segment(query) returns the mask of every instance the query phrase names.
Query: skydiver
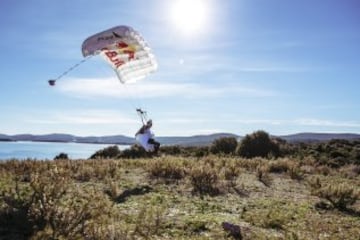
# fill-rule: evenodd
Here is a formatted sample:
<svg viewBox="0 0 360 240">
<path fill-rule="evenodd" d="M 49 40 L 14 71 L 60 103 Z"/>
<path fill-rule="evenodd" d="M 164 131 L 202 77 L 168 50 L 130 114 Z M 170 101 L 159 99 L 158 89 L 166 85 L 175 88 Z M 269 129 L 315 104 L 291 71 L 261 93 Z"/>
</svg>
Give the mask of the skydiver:
<svg viewBox="0 0 360 240">
<path fill-rule="evenodd" d="M 151 119 L 147 121 L 145 125 L 144 125 L 139 129 L 135 135 L 137 137 L 140 135 L 142 135 L 145 140 L 145 142 L 147 146 L 144 146 L 144 144 L 142 144 L 146 151 L 153 151 L 156 155 L 160 147 L 160 143 L 156 141 L 155 140 L 153 137 L 154 136 L 150 130 L 152 126 L 152 121 Z M 143 143 L 142 141 L 139 142 Z"/>
</svg>

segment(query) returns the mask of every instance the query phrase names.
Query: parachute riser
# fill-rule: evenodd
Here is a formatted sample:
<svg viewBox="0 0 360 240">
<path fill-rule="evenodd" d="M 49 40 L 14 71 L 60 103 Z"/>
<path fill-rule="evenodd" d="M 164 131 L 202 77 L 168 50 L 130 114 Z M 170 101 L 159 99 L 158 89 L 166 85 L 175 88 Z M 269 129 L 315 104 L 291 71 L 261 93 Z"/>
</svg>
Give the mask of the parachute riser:
<svg viewBox="0 0 360 240">
<path fill-rule="evenodd" d="M 137 112 L 143 124 L 143 125 L 147 125 L 146 124 L 148 120 L 147 114 L 146 111 L 144 111 L 140 109 L 136 109 Z"/>
<path fill-rule="evenodd" d="M 75 64 L 69 68 L 61 74 L 56 78 L 55 79 L 51 79 L 47 82 L 49 82 L 49 85 L 54 86 L 57 80 L 61 79 L 63 77 L 73 70 L 78 67 L 82 64 L 88 60 L 92 57 L 94 56 L 91 55 L 83 59 L 79 62 Z"/>
<path fill-rule="evenodd" d="M 80 66 L 80 65 L 84 63 L 88 60 L 94 56 L 92 55 L 89 56 L 83 59 L 79 62 L 69 68 L 56 78 L 55 80 L 58 80 L 67 74 L 72 71 L 76 68 Z"/>
</svg>

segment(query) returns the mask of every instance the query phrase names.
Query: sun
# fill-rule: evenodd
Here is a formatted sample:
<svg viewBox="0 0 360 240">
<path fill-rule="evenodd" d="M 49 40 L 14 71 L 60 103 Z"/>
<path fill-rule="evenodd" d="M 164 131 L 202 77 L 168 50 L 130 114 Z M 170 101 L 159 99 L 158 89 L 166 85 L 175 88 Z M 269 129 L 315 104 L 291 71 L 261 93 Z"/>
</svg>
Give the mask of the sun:
<svg viewBox="0 0 360 240">
<path fill-rule="evenodd" d="M 209 11 L 208 0 L 177 0 L 173 2 L 170 11 L 170 17 L 173 25 L 175 26 L 176 30 L 181 32 L 182 34 L 193 35 L 204 31 L 207 26 L 208 21 Z"/>
</svg>

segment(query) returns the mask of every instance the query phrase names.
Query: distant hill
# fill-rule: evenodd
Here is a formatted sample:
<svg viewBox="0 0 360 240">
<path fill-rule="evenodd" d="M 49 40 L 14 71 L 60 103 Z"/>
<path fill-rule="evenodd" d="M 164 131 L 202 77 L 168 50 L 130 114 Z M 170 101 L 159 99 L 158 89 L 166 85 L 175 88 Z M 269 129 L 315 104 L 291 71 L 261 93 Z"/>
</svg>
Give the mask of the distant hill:
<svg viewBox="0 0 360 240">
<path fill-rule="evenodd" d="M 83 143 L 98 143 L 111 144 L 115 144 L 130 145 L 135 143 L 135 139 L 133 138 L 121 135 L 116 135 L 112 136 L 104 136 L 98 137 L 94 136 L 86 137 L 76 137 L 76 142 Z"/>
<path fill-rule="evenodd" d="M 203 146 L 211 144 L 211 143 L 217 139 L 224 137 L 234 137 L 239 140 L 240 140 L 241 137 L 237 135 L 228 133 L 216 133 L 218 134 L 204 135 L 198 135 L 186 137 L 158 137 L 156 138 L 161 144 L 170 145 L 193 146 Z"/>
<path fill-rule="evenodd" d="M 38 135 L 26 134 L 10 135 L 0 134 L 0 141 L 24 141 L 59 142 L 91 143 L 131 145 L 135 143 L 135 139 L 132 137 L 128 137 L 123 135 L 103 136 L 91 136 L 83 137 L 66 134 L 54 134 Z M 234 137 L 240 141 L 242 137 L 241 136 L 229 133 L 215 133 L 217 134 L 188 136 L 182 136 L 156 137 L 156 140 L 165 145 L 197 146 L 202 146 L 209 145 L 216 139 L 224 137 Z M 360 139 L 360 134 L 341 133 L 337 134 L 327 133 L 299 133 L 290 135 L 276 136 L 290 142 L 312 142 L 327 141 L 333 139 L 345 139 L 347 140 Z"/>
<path fill-rule="evenodd" d="M 130 145 L 135 143 L 135 139 L 133 138 L 121 135 L 107 136 L 93 136 L 81 137 L 68 134 L 57 134 L 35 135 L 30 134 L 8 135 L 0 134 L 0 141 L 30 141 L 53 142 L 74 142 L 78 143 L 117 144 Z M 216 133 L 218 134 L 204 135 L 200 135 L 185 137 L 157 137 L 156 140 L 165 145 L 173 145 L 194 146 L 209 145 L 215 140 L 222 137 L 234 137 L 238 139 L 240 137 L 234 134 L 224 133 Z"/>
<path fill-rule="evenodd" d="M 64 142 L 87 143 L 93 143 L 116 144 L 132 144 L 135 142 L 134 138 L 127 137 L 122 135 L 108 136 L 101 136 L 99 137 L 95 136 L 81 137 L 68 134 L 56 134 L 36 135 L 28 134 L 10 135 L 0 134 L 0 141 L 28 141 L 51 142 Z"/>
<path fill-rule="evenodd" d="M 13 141 L 10 136 L 4 134 L 0 134 L 0 141 Z"/>
<path fill-rule="evenodd" d="M 342 133 L 337 133 L 339 134 L 333 133 L 300 133 L 296 134 L 280 136 L 279 137 L 289 142 L 313 142 L 328 141 L 334 139 L 342 139 L 349 140 L 360 139 L 360 134 Z"/>
</svg>

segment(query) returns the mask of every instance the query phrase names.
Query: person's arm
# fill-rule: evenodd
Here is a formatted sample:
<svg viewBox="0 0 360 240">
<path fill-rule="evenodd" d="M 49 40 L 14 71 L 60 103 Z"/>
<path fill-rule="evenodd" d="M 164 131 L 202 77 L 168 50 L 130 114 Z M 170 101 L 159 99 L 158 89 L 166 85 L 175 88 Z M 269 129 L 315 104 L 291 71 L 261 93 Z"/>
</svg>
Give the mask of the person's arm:
<svg viewBox="0 0 360 240">
<path fill-rule="evenodd" d="M 146 127 L 144 124 L 136 133 L 135 136 L 139 134 L 144 134 Z"/>
</svg>

